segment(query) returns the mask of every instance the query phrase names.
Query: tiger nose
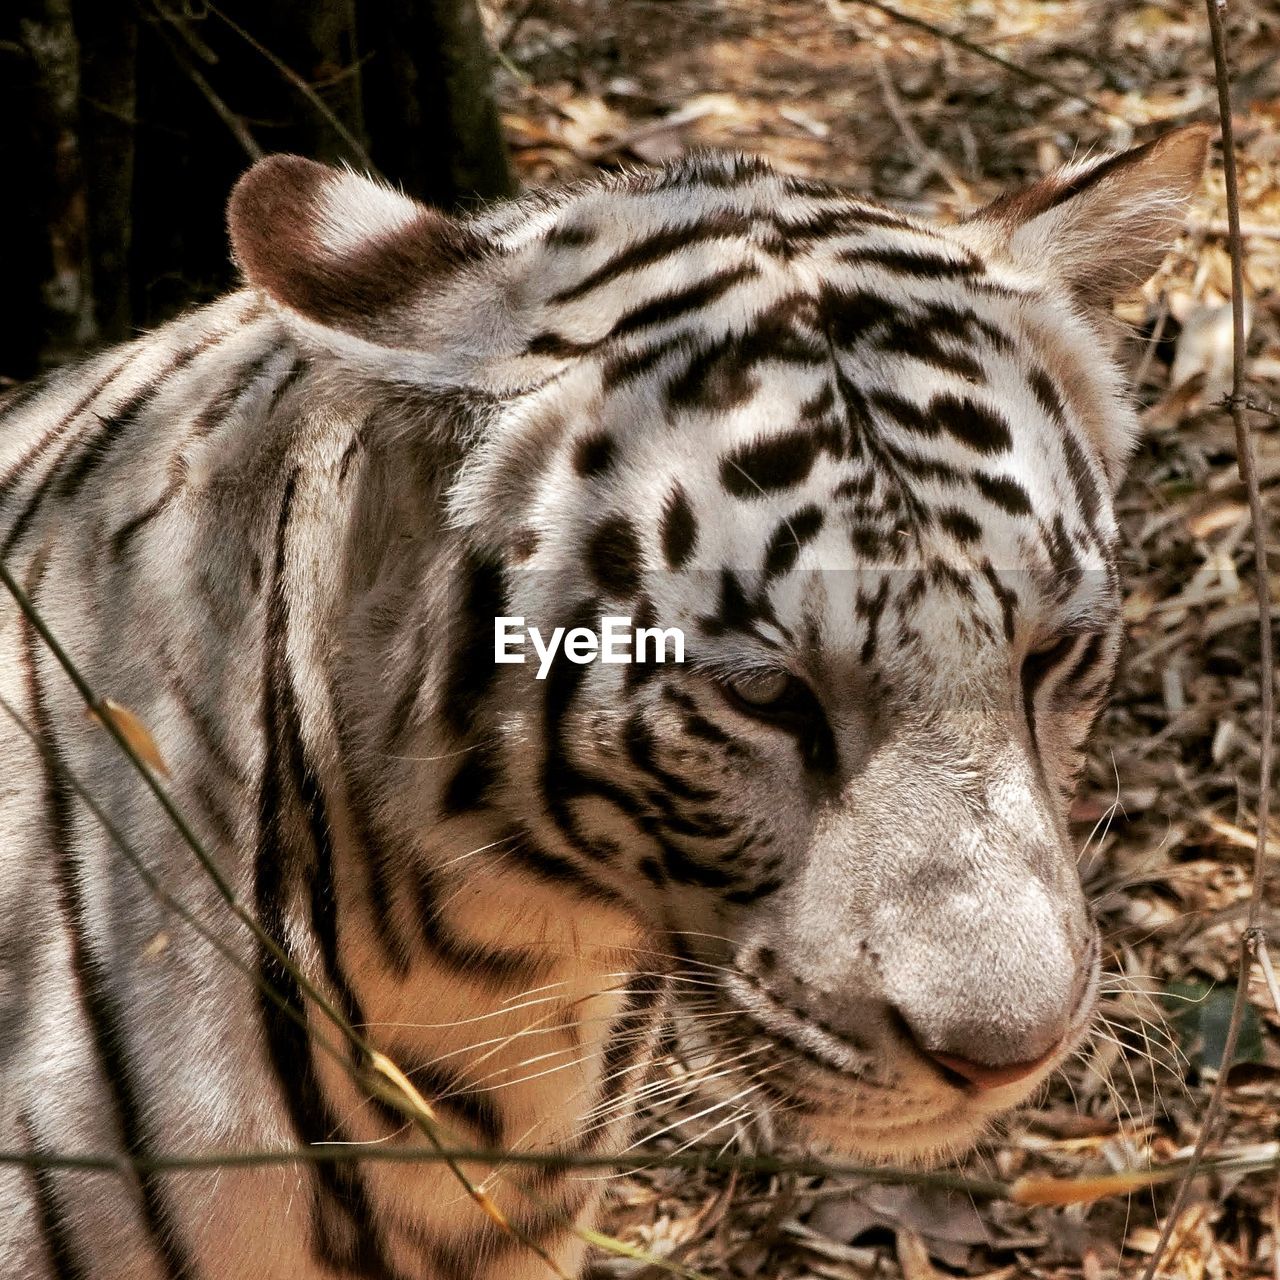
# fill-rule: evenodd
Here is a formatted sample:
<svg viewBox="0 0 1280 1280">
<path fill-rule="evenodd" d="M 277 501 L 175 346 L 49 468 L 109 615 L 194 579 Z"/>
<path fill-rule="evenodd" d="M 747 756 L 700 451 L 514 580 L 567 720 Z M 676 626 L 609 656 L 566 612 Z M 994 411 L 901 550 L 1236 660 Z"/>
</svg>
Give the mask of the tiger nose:
<svg viewBox="0 0 1280 1280">
<path fill-rule="evenodd" d="M 1019 1082 L 1035 1074 L 1051 1061 L 1060 1047 L 1060 1042 L 1047 1052 L 1034 1060 L 996 1065 L 989 1065 L 957 1055 L 920 1049 L 923 1054 L 943 1069 L 944 1074 L 951 1078 L 960 1077 L 964 1087 L 979 1092 L 991 1090 Z"/>
</svg>

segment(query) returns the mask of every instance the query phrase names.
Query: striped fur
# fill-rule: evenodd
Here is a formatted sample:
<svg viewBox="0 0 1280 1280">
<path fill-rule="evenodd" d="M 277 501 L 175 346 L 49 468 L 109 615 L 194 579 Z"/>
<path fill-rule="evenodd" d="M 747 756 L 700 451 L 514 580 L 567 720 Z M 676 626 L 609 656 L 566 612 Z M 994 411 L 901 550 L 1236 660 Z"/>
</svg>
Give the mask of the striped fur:
<svg viewBox="0 0 1280 1280">
<path fill-rule="evenodd" d="M 275 156 L 251 171 L 232 198 L 231 233 L 248 287 L 11 401 L 0 425 L 0 549 L 92 685 L 142 716 L 166 759 L 174 796 L 269 939 L 419 1085 L 459 1143 L 581 1154 L 621 1147 L 664 1024 L 671 1022 L 710 1095 L 707 1127 L 725 1135 L 747 1114 L 771 1114 L 809 1141 L 873 1157 L 915 1157 L 960 1147 L 1043 1079 L 1082 1034 L 1092 1011 L 1098 953 L 1063 826 L 1082 741 L 1107 691 L 1119 633 L 1111 495 L 1135 430 L 1096 303 L 1123 265 L 1152 269 L 1203 163 L 1204 134 L 1193 131 L 1044 183 L 943 231 L 756 163 L 710 159 L 540 197 L 454 223 L 358 176 Z M 351 1052 L 305 1001 L 296 980 L 231 915 L 24 618 L 0 608 L 0 688 L 41 742 L 0 721 L 0 1148 L 146 1156 L 310 1143 L 415 1141 L 396 1115 L 353 1083 Z M 545 1270 L 477 1209 L 443 1168 L 366 1163 L 181 1174 L 0 1170 L 0 1272 L 17 1277 L 519 1279 Z M 491 660 L 494 616 L 593 626 L 604 612 L 686 630 L 686 665 L 500 667 Z M 601 1184 L 556 1168 L 476 1172 L 513 1220 L 572 1272 Z M 209 923 L 240 968 L 159 904 L 79 800 L 69 778 L 87 786 L 166 891 Z M 980 1089 L 946 1063 L 987 1072 Z"/>
</svg>

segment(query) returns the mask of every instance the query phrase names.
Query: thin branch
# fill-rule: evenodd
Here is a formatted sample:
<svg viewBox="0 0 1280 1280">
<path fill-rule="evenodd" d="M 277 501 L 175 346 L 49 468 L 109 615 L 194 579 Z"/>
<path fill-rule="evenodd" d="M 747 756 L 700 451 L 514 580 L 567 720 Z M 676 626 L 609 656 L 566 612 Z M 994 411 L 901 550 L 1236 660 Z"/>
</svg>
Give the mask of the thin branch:
<svg viewBox="0 0 1280 1280">
<path fill-rule="evenodd" d="M 885 57 L 879 50 L 874 50 L 873 65 L 886 108 L 910 148 L 914 151 L 921 166 L 930 169 L 944 180 L 954 194 L 966 207 L 974 204 L 972 192 L 956 173 L 945 157 L 924 142 L 894 88 Z"/>
<path fill-rule="evenodd" d="M 657 1168 L 750 1175 L 846 1178 L 858 1183 L 904 1185 L 941 1190 L 985 1200 L 1004 1200 L 1023 1205 L 1067 1205 L 1132 1195 L 1135 1191 L 1183 1179 L 1192 1162 L 1189 1158 L 1150 1168 L 1065 1178 L 1025 1176 L 1012 1182 L 933 1170 L 908 1170 L 880 1165 L 863 1165 L 805 1157 L 782 1157 L 714 1152 L 621 1152 L 592 1154 L 551 1151 L 324 1142 L 305 1147 L 130 1156 L 124 1153 L 59 1153 L 0 1150 L 0 1166 L 69 1169 L 117 1174 L 123 1171 L 194 1172 L 210 1169 L 242 1169 L 279 1166 L 358 1163 L 433 1164 L 448 1161 L 565 1170 L 641 1171 Z M 1203 1161 L 1201 1170 L 1239 1175 L 1280 1170 L 1280 1142 L 1249 1145 Z"/>
<path fill-rule="evenodd" d="M 211 1 L 207 0 L 206 8 L 271 64 L 316 110 L 351 151 L 353 159 L 370 174 L 378 174 L 366 149 L 316 91 L 314 87 Z"/>
<path fill-rule="evenodd" d="M 1240 944 L 1239 975 L 1219 1071 L 1189 1164 L 1142 1279 L 1154 1280 L 1186 1203 L 1191 1186 L 1221 1120 L 1229 1072 L 1239 1036 L 1254 957 L 1265 949 L 1265 935 L 1260 924 L 1265 879 L 1274 748 L 1274 697 L 1275 671 L 1270 614 L 1271 595 L 1267 559 L 1267 524 L 1246 410 L 1246 339 L 1243 252 L 1229 76 L 1222 21 L 1226 0 L 1205 0 L 1212 47 L 1221 126 L 1231 265 L 1233 340 L 1231 411 L 1235 436 L 1238 468 L 1247 493 L 1253 534 L 1255 566 L 1255 589 L 1259 614 L 1261 706 L 1259 788 L 1253 870 L 1246 929 Z"/>
<path fill-rule="evenodd" d="M 250 1168 L 281 1165 L 377 1162 L 428 1164 L 447 1160 L 488 1165 L 510 1164 L 536 1168 L 633 1171 L 661 1167 L 695 1171 L 733 1172 L 769 1175 L 792 1173 L 808 1176 L 840 1176 L 873 1183 L 929 1187 L 987 1199 L 1010 1198 L 1013 1185 L 999 1180 L 974 1178 L 937 1171 L 909 1170 L 799 1158 L 697 1153 L 654 1153 L 632 1152 L 589 1154 L 548 1151 L 517 1151 L 483 1148 L 408 1146 L 393 1147 L 356 1144 L 317 1144 L 309 1147 L 251 1151 L 238 1150 L 187 1155 L 159 1155 L 135 1158 L 124 1154 L 64 1154 L 0 1151 L 0 1166 L 15 1165 L 118 1173 L 122 1170 L 165 1171 L 197 1171 L 212 1168 Z"/>
<path fill-rule="evenodd" d="M 906 13 L 878 0 L 852 0 L 852 2 L 881 13 L 895 21 L 925 32 L 968 53 L 990 62 L 1032 84 L 1049 89 L 1062 98 L 1080 103 L 1091 111 L 1108 119 L 1118 119 L 1117 114 L 1091 97 L 1050 76 L 1030 70 L 1013 61 L 969 40 L 964 36 L 911 14 Z M 837 17 L 843 16 L 838 7 L 839 0 L 827 0 L 829 10 Z"/>
<path fill-rule="evenodd" d="M 233 135 L 250 161 L 256 161 L 265 154 L 239 115 L 234 112 L 195 65 L 186 51 L 179 46 L 170 33 L 161 26 L 157 29 L 175 61 Z"/>
</svg>

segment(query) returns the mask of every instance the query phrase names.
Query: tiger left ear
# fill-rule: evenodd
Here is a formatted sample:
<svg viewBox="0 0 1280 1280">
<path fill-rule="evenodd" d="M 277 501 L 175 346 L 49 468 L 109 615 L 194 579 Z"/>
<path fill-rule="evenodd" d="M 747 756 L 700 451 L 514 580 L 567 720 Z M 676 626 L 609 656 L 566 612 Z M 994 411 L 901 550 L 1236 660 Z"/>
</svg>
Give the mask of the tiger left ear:
<svg viewBox="0 0 1280 1280">
<path fill-rule="evenodd" d="M 1145 145 L 1114 156 L 1063 168 L 1021 191 L 1004 195 L 971 216 L 964 225 L 981 239 L 985 247 L 1007 255 L 1020 265 L 1055 276 L 1085 303 L 1104 306 L 1142 284 L 1155 272 L 1182 228 L 1186 206 L 1201 181 L 1212 131 L 1202 124 L 1173 131 Z"/>
<path fill-rule="evenodd" d="M 315 324 L 385 346 L 403 346 L 413 333 L 403 318 L 415 302 L 441 290 L 449 280 L 481 251 L 463 227 L 446 215 L 366 177 L 347 170 L 337 170 L 295 155 L 272 155 L 259 160 L 238 180 L 228 203 L 228 224 L 233 254 L 248 283 L 262 290 L 282 307 Z"/>
</svg>

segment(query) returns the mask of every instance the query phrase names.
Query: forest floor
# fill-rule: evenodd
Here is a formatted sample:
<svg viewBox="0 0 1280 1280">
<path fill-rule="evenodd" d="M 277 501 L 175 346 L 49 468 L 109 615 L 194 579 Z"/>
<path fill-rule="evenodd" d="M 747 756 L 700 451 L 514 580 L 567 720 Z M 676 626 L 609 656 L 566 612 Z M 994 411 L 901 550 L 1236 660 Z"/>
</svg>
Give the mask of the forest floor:
<svg viewBox="0 0 1280 1280">
<path fill-rule="evenodd" d="M 1128 644 L 1119 690 L 1100 727 L 1076 810 L 1083 873 L 1104 926 L 1110 972 L 1102 1029 L 1041 1098 L 964 1163 L 973 1174 L 1006 1178 L 1033 1172 L 1075 1176 L 1145 1167 L 1189 1153 L 1218 1070 L 1248 892 L 1259 747 L 1259 647 L 1251 584 L 1252 538 L 1222 397 L 1229 383 L 1229 273 L 1220 154 L 1182 240 L 1153 282 L 1121 306 L 1146 431 L 1120 501 Z M 665 160 L 700 145 L 761 153 L 785 170 L 832 179 L 897 206 L 951 220 L 1079 152 L 1126 146 L 1192 120 L 1216 120 L 1205 11 L 1195 0 L 991 0 L 894 6 L 1013 63 L 1021 74 L 863 2 L 835 0 L 488 0 L 485 16 L 502 57 L 501 106 L 521 180 L 539 185 L 613 166 Z M 1064 1208 L 1033 1208 L 939 1192 L 796 1176 L 730 1178 L 657 1168 L 618 1182 L 609 1228 L 631 1242 L 714 1277 L 1046 1277 L 1090 1280 L 1142 1274 L 1170 1189 Z M 1236 2 L 1228 10 L 1246 242 L 1252 396 L 1264 404 L 1280 393 L 1280 7 Z M 1201 1178 L 1161 1271 L 1172 1278 L 1280 1276 L 1280 1204 L 1274 1172 Z M 1217 1149 L 1267 1154 L 1280 1138 L 1280 1023 L 1260 981 L 1252 991 L 1240 1053 L 1229 1067 L 1226 1128 Z M 1280 421 L 1256 414 L 1256 444 L 1270 519 L 1273 574 L 1280 570 Z M 657 1278 L 659 1271 L 601 1255 L 593 1275 Z M 1268 894 L 1262 922 L 1280 939 L 1280 875 Z M 666 1150 L 697 1136 L 697 1127 L 672 1129 L 654 1148 Z"/>
</svg>

